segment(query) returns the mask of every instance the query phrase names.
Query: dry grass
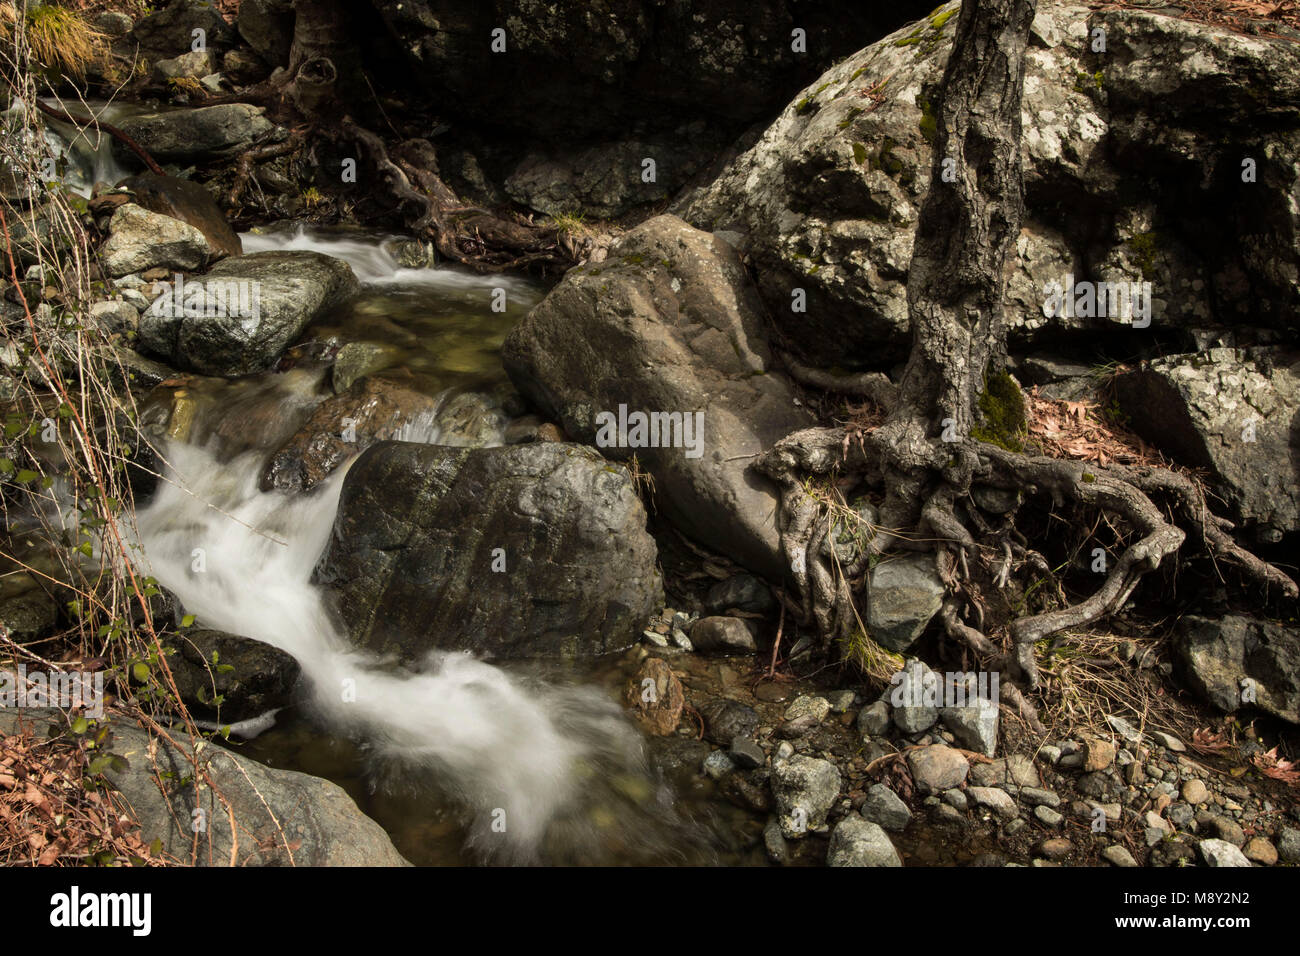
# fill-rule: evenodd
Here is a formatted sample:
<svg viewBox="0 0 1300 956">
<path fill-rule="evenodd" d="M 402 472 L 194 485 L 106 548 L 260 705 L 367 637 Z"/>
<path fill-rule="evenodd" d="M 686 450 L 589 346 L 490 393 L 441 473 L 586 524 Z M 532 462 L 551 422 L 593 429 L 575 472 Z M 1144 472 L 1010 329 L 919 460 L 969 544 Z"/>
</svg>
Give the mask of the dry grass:
<svg viewBox="0 0 1300 956">
<path fill-rule="evenodd" d="M 75 11 L 48 3 L 27 6 L 23 19 L 23 35 L 33 61 L 48 70 L 52 70 L 72 79 L 83 80 L 90 65 L 104 60 L 108 38 L 94 29 Z M 17 7 L 13 4 L 0 4 L 0 44 L 9 45 L 14 43 L 18 18 Z"/>
</svg>

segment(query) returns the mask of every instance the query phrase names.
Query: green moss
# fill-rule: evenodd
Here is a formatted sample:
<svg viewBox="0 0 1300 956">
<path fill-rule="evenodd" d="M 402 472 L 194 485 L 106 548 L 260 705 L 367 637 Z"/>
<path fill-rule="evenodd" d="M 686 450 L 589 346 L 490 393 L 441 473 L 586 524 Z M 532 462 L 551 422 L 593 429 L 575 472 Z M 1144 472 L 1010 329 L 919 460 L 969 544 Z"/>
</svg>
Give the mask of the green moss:
<svg viewBox="0 0 1300 956">
<path fill-rule="evenodd" d="M 810 110 L 813 104 L 813 100 L 809 97 L 804 97 L 796 103 L 796 115 L 804 115 Z"/>
<path fill-rule="evenodd" d="M 1023 396 L 1014 379 L 1007 372 L 1003 371 L 986 378 L 985 386 L 978 398 L 978 405 L 983 421 L 973 428 L 971 434 L 976 440 L 1001 447 L 1010 451 L 1022 451 L 1027 430 L 1027 415 Z"/>
<path fill-rule="evenodd" d="M 855 141 L 852 145 L 854 160 L 857 165 L 862 165 L 866 163 L 868 159 L 868 152 L 864 144 Z"/>
<path fill-rule="evenodd" d="M 940 12 L 936 15 L 932 15 L 929 19 L 933 28 L 940 31 L 946 23 L 959 12 L 960 8 L 944 12 Z"/>
<path fill-rule="evenodd" d="M 937 137 L 938 127 L 938 118 L 929 99 L 921 96 L 917 101 L 921 109 L 922 116 L 919 127 L 921 133 L 928 143 L 933 145 Z"/>
<path fill-rule="evenodd" d="M 1159 252 L 1159 235 L 1154 231 L 1136 235 L 1124 243 L 1134 258 L 1145 281 L 1152 281 L 1156 276 L 1156 258 Z"/>
<path fill-rule="evenodd" d="M 642 265 L 645 260 L 644 256 L 640 254 L 630 254 L 622 257 L 622 261 L 626 264 L 631 265 Z"/>
<path fill-rule="evenodd" d="M 852 123 L 855 118 L 863 112 L 863 109 L 858 107 L 851 108 L 848 116 L 837 124 L 837 128 L 841 130 L 847 129 Z"/>
<path fill-rule="evenodd" d="M 1083 482 L 1088 483 L 1094 483 L 1096 480 L 1096 476 L 1088 472 L 1084 472 L 1081 477 Z"/>
</svg>

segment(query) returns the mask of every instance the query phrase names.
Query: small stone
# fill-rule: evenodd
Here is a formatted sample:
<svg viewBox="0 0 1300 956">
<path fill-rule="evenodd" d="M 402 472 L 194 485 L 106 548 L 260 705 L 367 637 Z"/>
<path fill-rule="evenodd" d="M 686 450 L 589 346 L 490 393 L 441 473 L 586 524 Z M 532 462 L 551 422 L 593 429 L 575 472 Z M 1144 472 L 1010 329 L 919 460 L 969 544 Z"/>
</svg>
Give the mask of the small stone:
<svg viewBox="0 0 1300 956">
<path fill-rule="evenodd" d="M 1296 864 L 1300 863 L 1300 829 L 1290 828 L 1282 828 L 1277 836 L 1277 849 L 1280 860 L 1286 863 Z"/>
<path fill-rule="evenodd" d="M 738 618 L 716 616 L 703 618 L 693 625 L 689 633 L 689 637 L 696 650 L 706 654 L 752 653 L 757 649 L 753 635 L 746 623 Z"/>
<path fill-rule="evenodd" d="M 1142 737 L 1141 733 L 1127 721 L 1118 716 L 1112 715 L 1108 715 L 1106 719 L 1110 727 L 1125 740 L 1132 744 L 1136 744 L 1141 743 Z"/>
<path fill-rule="evenodd" d="M 1019 790 L 1019 799 L 1032 806 L 1044 806 L 1055 808 L 1061 804 L 1061 796 L 1051 791 L 1033 787 L 1024 787 Z"/>
<path fill-rule="evenodd" d="M 1049 860 L 1058 861 L 1069 855 L 1073 848 L 1072 844 L 1068 839 L 1062 838 L 1051 838 L 1041 842 L 1037 848 L 1037 853 Z"/>
<path fill-rule="evenodd" d="M 959 811 L 966 812 L 969 807 L 969 802 L 967 796 L 962 790 L 956 789 L 951 789 L 943 793 L 942 798 L 946 803 Z"/>
<path fill-rule="evenodd" d="M 1084 769 L 1088 772 L 1097 772 L 1109 768 L 1115 760 L 1116 749 L 1114 744 L 1107 741 L 1096 739 L 1091 739 L 1085 742 L 1084 754 L 1085 758 Z"/>
<path fill-rule="evenodd" d="M 1173 752 L 1186 752 L 1186 746 L 1180 739 L 1173 735 L 1163 732 L 1157 731 L 1150 734 L 1151 738 L 1165 748 Z"/>
<path fill-rule="evenodd" d="M 967 792 L 969 797 L 978 805 L 991 810 L 1004 819 L 1011 819 L 1017 816 L 1018 812 L 1015 801 L 1006 791 L 997 788 L 969 787 Z"/>
<path fill-rule="evenodd" d="M 1185 782 L 1182 789 L 1182 799 L 1187 803 L 1193 806 L 1198 806 L 1206 802 L 1209 797 L 1209 790 L 1201 780 L 1193 779 Z"/>
<path fill-rule="evenodd" d="M 703 761 L 703 772 L 713 780 L 719 780 L 735 769 L 735 764 L 726 752 L 718 750 L 710 753 Z"/>
<path fill-rule="evenodd" d="M 763 836 L 764 845 L 769 859 L 775 864 L 783 865 L 789 862 L 790 855 L 789 846 L 782 834 L 780 825 L 776 818 L 771 818 L 764 827 Z"/>
<path fill-rule="evenodd" d="M 792 721 L 811 716 L 815 722 L 822 722 L 830 712 L 833 705 L 823 697 L 803 695 L 797 698 L 788 706 L 783 715 L 785 720 Z"/>
<path fill-rule="evenodd" d="M 864 819 L 878 824 L 888 830 L 896 832 L 904 830 L 912 819 L 911 811 L 903 801 L 885 784 L 875 784 L 868 791 L 860 811 Z"/>
<path fill-rule="evenodd" d="M 962 785 L 969 770 L 969 762 L 960 752 L 943 745 L 935 745 L 908 752 L 906 759 L 913 778 L 922 793 L 937 793 Z"/>
<path fill-rule="evenodd" d="M 742 769 L 753 769 L 763 765 L 765 757 L 763 750 L 754 738 L 738 735 L 731 740 L 730 755 L 733 762 Z"/>
<path fill-rule="evenodd" d="M 1221 816 L 1215 819 L 1214 829 L 1219 838 L 1239 848 L 1245 846 L 1246 840 L 1244 832 L 1240 824 L 1226 816 Z"/>
<path fill-rule="evenodd" d="M 1239 848 L 1230 843 L 1220 839 L 1208 839 L 1200 842 L 1198 848 L 1202 858 L 1207 866 L 1216 868 L 1227 867 L 1249 867 L 1251 863 Z"/>
<path fill-rule="evenodd" d="M 863 819 L 855 815 L 846 816 L 834 829 L 829 842 L 827 861 L 829 866 L 840 867 L 902 867 L 902 862 L 884 830 L 878 824 Z"/>
<path fill-rule="evenodd" d="M 1054 828 L 1062 826 L 1064 818 L 1062 814 L 1044 805 L 1037 805 L 1034 810 L 1034 816 L 1045 825 Z"/>
<path fill-rule="evenodd" d="M 1147 811 L 1144 815 L 1144 823 L 1147 828 L 1153 828 L 1165 831 L 1171 831 L 1172 829 L 1168 821 L 1167 821 L 1156 812 L 1152 811 Z"/>
<path fill-rule="evenodd" d="M 1048 763 L 1054 765 L 1059 761 L 1062 755 L 1060 748 L 1052 745 L 1043 745 L 1039 750 L 1039 755 Z"/>
<path fill-rule="evenodd" d="M 1262 837 L 1253 837 L 1245 846 L 1243 852 L 1246 858 L 1252 862 L 1267 866 L 1275 865 L 1279 858 L 1278 852 L 1268 840 Z"/>
<path fill-rule="evenodd" d="M 1102 853 L 1103 858 L 1116 867 L 1128 868 L 1137 867 L 1138 864 L 1128 849 L 1120 845 L 1116 844 L 1109 847 Z"/>
<path fill-rule="evenodd" d="M 1028 825 L 1026 821 L 1022 818 L 1017 818 L 1008 822 L 1003 831 L 1009 836 L 1014 836 Z"/>
<path fill-rule="evenodd" d="M 859 711 L 857 724 L 858 730 L 865 736 L 878 736 L 884 733 L 890 722 L 890 714 L 888 705 L 883 701 L 877 701 Z"/>
<path fill-rule="evenodd" d="M 829 696 L 831 711 L 836 714 L 844 714 L 853 704 L 856 696 L 853 690 L 843 690 L 832 692 Z"/>
</svg>

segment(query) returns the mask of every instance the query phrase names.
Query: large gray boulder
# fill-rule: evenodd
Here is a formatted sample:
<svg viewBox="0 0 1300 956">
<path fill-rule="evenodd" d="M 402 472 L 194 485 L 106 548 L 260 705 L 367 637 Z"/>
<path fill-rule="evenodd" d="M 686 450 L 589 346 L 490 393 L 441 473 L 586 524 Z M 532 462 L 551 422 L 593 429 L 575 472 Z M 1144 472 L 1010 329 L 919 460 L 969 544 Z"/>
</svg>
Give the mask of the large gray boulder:
<svg viewBox="0 0 1300 956">
<path fill-rule="evenodd" d="M 752 467 L 759 455 L 782 437 L 813 423 L 784 376 L 774 370 L 761 325 L 762 306 L 734 250 L 722 239 L 694 229 L 672 216 L 659 216 L 642 224 L 613 244 L 604 263 L 573 269 L 509 335 L 502 350 L 506 368 L 517 388 L 561 422 L 569 436 L 588 444 L 601 444 L 605 455 L 623 461 L 635 455 L 641 467 L 653 475 L 657 508 L 686 534 L 773 579 L 784 573 L 776 525 L 777 496 L 774 487 Z M 659 447 L 630 447 L 636 436 L 631 430 L 621 448 L 604 445 L 614 429 L 600 427 L 623 408 L 631 413 L 672 413 L 684 424 L 703 424 L 680 442 L 659 440 Z"/>
<path fill-rule="evenodd" d="M 107 751 L 124 758 L 128 767 L 106 773 L 140 826 L 139 834 L 146 844 L 160 838 L 163 852 L 181 861 L 202 866 L 408 866 L 379 825 L 364 815 L 343 789 L 327 780 L 288 770 L 273 769 L 205 741 L 198 753 L 199 765 L 211 780 L 211 787 L 179 783 L 194 778 L 195 770 L 190 744 L 157 739 L 120 716 L 110 721 L 113 736 Z M 13 734 L 21 727 L 43 736 L 49 726 L 67 727 L 65 715 L 55 709 L 16 710 L 0 709 L 0 733 Z M 176 741 L 185 741 L 184 734 L 171 734 Z"/>
<path fill-rule="evenodd" d="M 140 319 L 140 342 L 142 349 L 176 366 L 210 375 L 239 375 L 267 369 L 312 320 L 359 289 L 359 284 L 348 263 L 319 253 L 300 251 L 270 251 L 228 258 L 219 263 L 204 276 L 184 279 L 179 292 L 175 287 L 158 298 Z"/>
<path fill-rule="evenodd" d="M 1200 327 L 1250 325 L 1295 331 L 1300 305 L 1300 203 L 1300 46 L 1290 40 L 1256 37 L 1154 11 L 1107 9 L 1042 0 L 1033 24 L 1024 85 L 1024 176 L 1027 208 L 1013 261 L 1008 263 L 1007 322 L 1013 345 L 1095 336 L 1129 336 L 1135 352 L 1172 328 L 1189 342 Z M 713 183 L 682 198 L 671 210 L 701 228 L 738 232 L 775 322 L 808 357 L 822 364 L 886 367 L 905 357 L 910 343 L 906 285 L 919 206 L 930 185 L 938 89 L 956 28 L 958 4 L 953 3 L 846 58 L 797 95 L 754 145 L 734 159 Z M 1095 282 L 1152 283 L 1150 327 L 1123 315 L 1044 314 L 1046 284 L 1070 277 Z M 794 289 L 806 290 L 807 312 L 791 311 Z M 1092 30 L 1105 30 L 1106 52 L 1092 52 Z M 1253 160 L 1254 180 L 1243 183 L 1243 159 Z"/>
<path fill-rule="evenodd" d="M 474 450 L 388 441 L 365 451 L 346 475 L 331 541 L 317 569 L 316 580 L 328 588 L 349 634 L 357 644 L 411 661 L 434 649 L 468 649 L 501 658 L 594 655 L 630 647 L 663 600 L 655 543 L 645 530 L 646 516 L 626 469 L 610 464 L 589 449 L 565 443 L 542 443 Z"/>
<path fill-rule="evenodd" d="M 286 652 L 257 640 L 216 630 L 196 627 L 179 629 L 166 639 L 176 653 L 168 656 L 168 665 L 181 696 L 193 716 L 227 725 L 253 719 L 288 704 L 300 674 L 299 663 Z"/>
<path fill-rule="evenodd" d="M 1216 618 L 1188 615 L 1180 619 L 1174 645 L 1176 664 L 1183 679 L 1198 695 L 1222 711 L 1231 713 L 1249 704 L 1294 724 L 1300 724 L 1300 632 L 1282 625 L 1235 615 Z"/>
<path fill-rule="evenodd" d="M 276 128 L 263 114 L 262 108 L 236 103 L 134 116 L 121 122 L 122 130 L 141 145 L 159 162 L 207 162 L 233 156 L 251 146 L 253 142 Z"/>
<path fill-rule="evenodd" d="M 173 57 L 190 52 L 195 39 L 193 30 L 202 29 L 206 48 L 224 48 L 234 42 L 234 30 L 226 23 L 210 0 L 173 0 L 160 9 L 138 20 L 129 35 L 150 57 Z"/>
<path fill-rule="evenodd" d="M 1208 470 L 1220 498 L 1226 503 L 1234 520 L 1253 528 L 1259 537 L 1275 541 L 1285 533 L 1300 530 L 1300 352 L 1269 348 L 1246 350 L 1214 348 L 1202 353 L 1169 356 L 1147 363 L 1115 379 L 1118 398 L 1135 431 L 1186 465 Z"/>
<path fill-rule="evenodd" d="M 130 191 L 136 204 L 152 212 L 178 219 L 196 228 L 203 234 L 212 250 L 221 256 L 235 256 L 243 253 L 241 241 L 207 189 L 198 183 L 172 176 L 146 172 L 123 181 L 120 185 Z"/>
</svg>

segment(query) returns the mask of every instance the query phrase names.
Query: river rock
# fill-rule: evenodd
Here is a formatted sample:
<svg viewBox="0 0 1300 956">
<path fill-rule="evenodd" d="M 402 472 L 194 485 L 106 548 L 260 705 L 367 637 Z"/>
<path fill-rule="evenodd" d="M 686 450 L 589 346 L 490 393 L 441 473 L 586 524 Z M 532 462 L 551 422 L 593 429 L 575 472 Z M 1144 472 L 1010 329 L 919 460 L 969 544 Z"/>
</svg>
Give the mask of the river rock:
<svg viewBox="0 0 1300 956">
<path fill-rule="evenodd" d="M 892 689 L 886 693 L 893 708 L 893 722 L 905 734 L 911 735 L 921 733 L 933 726 L 939 716 L 939 708 L 934 704 L 941 689 L 941 678 L 921 661 L 915 658 L 908 661 L 902 670 L 891 679 Z"/>
<path fill-rule="evenodd" d="M 169 80 L 184 78 L 198 79 L 214 72 L 217 68 L 217 57 L 215 52 L 210 50 L 190 51 L 174 58 L 158 60 L 154 65 L 154 75 L 158 81 L 165 83 Z"/>
<path fill-rule="evenodd" d="M 902 862 L 884 830 L 877 824 L 851 814 L 838 823 L 832 832 L 829 844 L 827 861 L 829 866 L 838 867 L 902 867 Z"/>
<path fill-rule="evenodd" d="M 722 614 L 734 610 L 750 613 L 763 614 L 775 608 L 775 601 L 769 588 L 762 580 L 752 575 L 741 573 L 719 582 L 709 589 L 704 600 L 704 607 L 707 613 L 713 615 Z"/>
<path fill-rule="evenodd" d="M 195 769 L 189 744 L 174 744 L 162 737 L 154 738 L 120 716 L 111 721 L 112 738 L 107 751 L 125 758 L 128 769 L 106 773 L 140 826 L 139 835 L 146 844 L 160 838 L 163 852 L 188 863 L 196 841 L 192 826 L 200 809 L 206 829 L 198 838 L 197 866 L 408 866 L 379 825 L 364 815 L 342 788 L 326 780 L 293 771 L 271 768 L 217 746 L 205 743 L 197 759 L 213 785 L 197 788 L 172 782 L 194 777 Z M 66 717 L 52 709 L 20 711 L 0 709 L 0 732 L 15 733 L 20 723 L 42 735 L 52 722 L 66 727 Z M 238 837 L 232 840 L 231 817 Z"/>
<path fill-rule="evenodd" d="M 173 633 L 168 641 L 178 652 L 167 659 L 181 696 L 194 716 L 229 724 L 257 717 L 287 704 L 300 674 L 298 662 L 289 654 L 263 642 L 225 632 L 200 628 L 185 628 Z M 224 698 L 219 706 L 214 702 L 218 695 Z"/>
<path fill-rule="evenodd" d="M 230 376 L 246 374 L 268 368 L 313 319 L 357 290 L 360 285 L 347 262 L 313 251 L 268 251 L 233 257 L 220 262 L 204 276 L 185 280 L 180 304 L 174 291 L 163 295 L 141 316 L 140 337 L 142 349 L 176 366 L 206 374 Z M 223 293 L 232 289 L 248 290 L 240 301 L 255 304 L 246 316 L 233 304 L 235 297 Z M 187 316 L 195 289 L 202 289 L 195 301 L 202 310 L 218 314 Z"/>
<path fill-rule="evenodd" d="M 627 688 L 625 698 L 635 720 L 647 733 L 658 736 L 667 736 L 677 729 L 685 703 L 683 687 L 669 664 L 662 659 L 648 658 L 640 667 Z"/>
<path fill-rule="evenodd" d="M 884 784 L 874 784 L 869 789 L 860 811 L 864 819 L 878 824 L 888 830 L 896 832 L 902 832 L 912 820 L 912 812 L 896 793 Z"/>
<path fill-rule="evenodd" d="M 123 276 L 159 267 L 170 270 L 189 271 L 202 267 L 212 255 L 213 251 L 206 238 L 199 230 L 181 220 L 149 211 L 136 204 L 130 203 L 119 206 L 113 214 L 109 227 L 110 235 L 101 248 L 100 253 L 106 268 L 111 276 Z"/>
<path fill-rule="evenodd" d="M 1115 379 L 1116 395 L 1138 433 L 1188 466 L 1206 469 L 1233 519 L 1255 530 L 1261 537 L 1271 540 L 1300 529 L 1300 433 L 1295 424 L 1300 412 L 1300 352 L 1276 349 L 1245 350 L 1214 348 L 1202 353 L 1169 356 L 1149 362 Z"/>
<path fill-rule="evenodd" d="M 1197 848 L 1206 865 L 1213 868 L 1228 867 L 1247 867 L 1252 866 L 1250 862 L 1239 848 L 1228 842 L 1220 839 L 1207 839 L 1200 842 Z"/>
<path fill-rule="evenodd" d="M 964 755 L 949 746 L 938 744 L 907 751 L 906 759 L 914 781 L 922 793 L 938 793 L 959 786 L 964 782 L 970 766 Z"/>
<path fill-rule="evenodd" d="M 752 735 L 759 723 L 759 715 L 750 707 L 737 701 L 726 699 L 718 699 L 701 707 L 701 713 L 704 723 L 704 734 L 707 739 L 720 745 L 728 745 L 734 738 Z"/>
<path fill-rule="evenodd" d="M 1300 633 L 1280 624 L 1232 615 L 1216 618 L 1185 615 L 1178 623 L 1174 644 L 1175 660 L 1180 674 L 1191 689 L 1220 710 L 1231 713 L 1243 705 L 1243 692 L 1249 690 L 1255 697 L 1254 706 L 1294 724 L 1300 724 Z M 1252 683 L 1243 687 L 1244 679 Z"/>
<path fill-rule="evenodd" d="M 214 48 L 230 47 L 235 39 L 234 32 L 217 11 L 213 3 L 202 0 L 173 0 L 160 9 L 138 20 L 131 32 L 131 37 L 150 57 L 174 57 L 190 51 L 194 40 L 193 29 L 203 29 L 205 45 Z"/>
<path fill-rule="evenodd" d="M 0 629 L 17 644 L 24 645 L 39 641 L 53 633 L 58 621 L 58 608 L 55 600 L 39 586 L 0 601 Z"/>
<path fill-rule="evenodd" d="M 1293 328 L 1300 241 L 1292 210 L 1298 145 L 1294 123 L 1272 126 L 1269 116 L 1294 116 L 1300 106 L 1300 44 L 1265 39 L 1157 11 L 1054 3 L 1038 5 L 1026 58 L 1023 106 L 1025 217 L 1008 269 L 1007 322 L 1013 345 L 1050 346 L 1067 333 L 1078 338 L 1124 335 L 1140 349 L 1158 329 L 1190 337 L 1197 326 Z M 686 195 L 670 209 L 701 229 L 733 231 L 749 256 L 774 323 L 810 360 L 822 365 L 887 367 L 906 357 L 910 342 L 906 281 L 920 204 L 930 188 L 938 91 L 957 25 L 955 2 L 838 62 L 794 97 L 753 146 L 733 158 L 714 182 Z M 1127 316 L 1045 316 L 1045 285 L 1092 272 L 1096 281 L 1152 283 L 1150 329 L 1142 332 Z M 1255 183 L 1242 184 L 1242 146 L 1224 139 L 1221 131 L 1243 123 L 1261 131 L 1248 150 L 1259 166 Z M 1171 156 L 1197 156 L 1187 175 L 1164 175 Z M 1088 38 L 1100 29 L 1108 39 L 1104 57 L 1093 53 Z M 807 312 L 789 309 L 793 289 L 806 291 Z M 1060 212 L 1062 195 L 1079 216 L 1065 224 Z M 1242 203 L 1224 208 L 1224 188 Z"/>
<path fill-rule="evenodd" d="M 708 654 L 753 653 L 756 649 L 754 638 L 750 629 L 742 619 L 729 617 L 710 617 L 700 619 L 691 628 L 689 632 L 690 641 L 696 650 Z"/>
<path fill-rule="evenodd" d="M 145 172 L 122 181 L 120 186 L 130 192 L 136 204 L 149 211 L 181 220 L 202 232 L 214 256 L 237 256 L 242 254 L 242 243 L 217 205 L 210 192 L 200 184 L 171 176 Z"/>
<path fill-rule="evenodd" d="M 504 363 L 517 388 L 562 424 L 567 434 L 588 445 L 614 436 L 595 419 L 604 412 L 676 413 L 703 424 L 687 446 L 684 433 L 660 444 L 680 447 L 604 447 L 604 453 L 619 460 L 635 457 L 653 475 L 657 509 L 682 531 L 768 578 L 779 579 L 785 574 L 775 521 L 777 502 L 775 488 L 752 467 L 757 457 L 775 442 L 812 421 L 797 404 L 791 384 L 773 369 L 760 322 L 761 305 L 734 249 L 722 240 L 693 229 L 672 216 L 659 216 L 638 226 L 613 245 L 604 263 L 573 269 L 509 335 L 503 348 Z"/>
<path fill-rule="evenodd" d="M 249 148 L 254 142 L 272 131 L 276 127 L 262 115 L 262 109 L 246 104 L 235 103 L 141 115 L 122 120 L 121 130 L 135 140 L 159 162 L 205 162 L 232 157 Z"/>
<path fill-rule="evenodd" d="M 928 623 L 941 608 L 945 588 L 935 569 L 933 554 L 908 554 L 887 557 L 872 568 L 868 575 L 867 626 L 872 639 L 882 646 L 899 653 L 906 652 L 923 633 Z"/>
<path fill-rule="evenodd" d="M 777 802 L 778 816 L 783 836 L 789 839 L 802 839 L 811 831 L 825 830 L 826 815 L 838 797 L 841 781 L 840 771 L 830 761 L 802 755 L 795 755 L 774 764 L 772 774 L 772 789 Z"/>
<path fill-rule="evenodd" d="M 328 588 L 354 643 L 410 661 L 435 648 L 472 650 L 497 657 L 584 656 L 619 650 L 633 645 L 663 599 L 655 543 L 645 530 L 646 515 L 625 469 L 610 465 L 589 449 L 562 443 L 540 443 L 475 450 L 385 441 L 368 449 L 351 467 L 345 479 L 331 541 L 316 570 L 316 581 Z"/>
</svg>

